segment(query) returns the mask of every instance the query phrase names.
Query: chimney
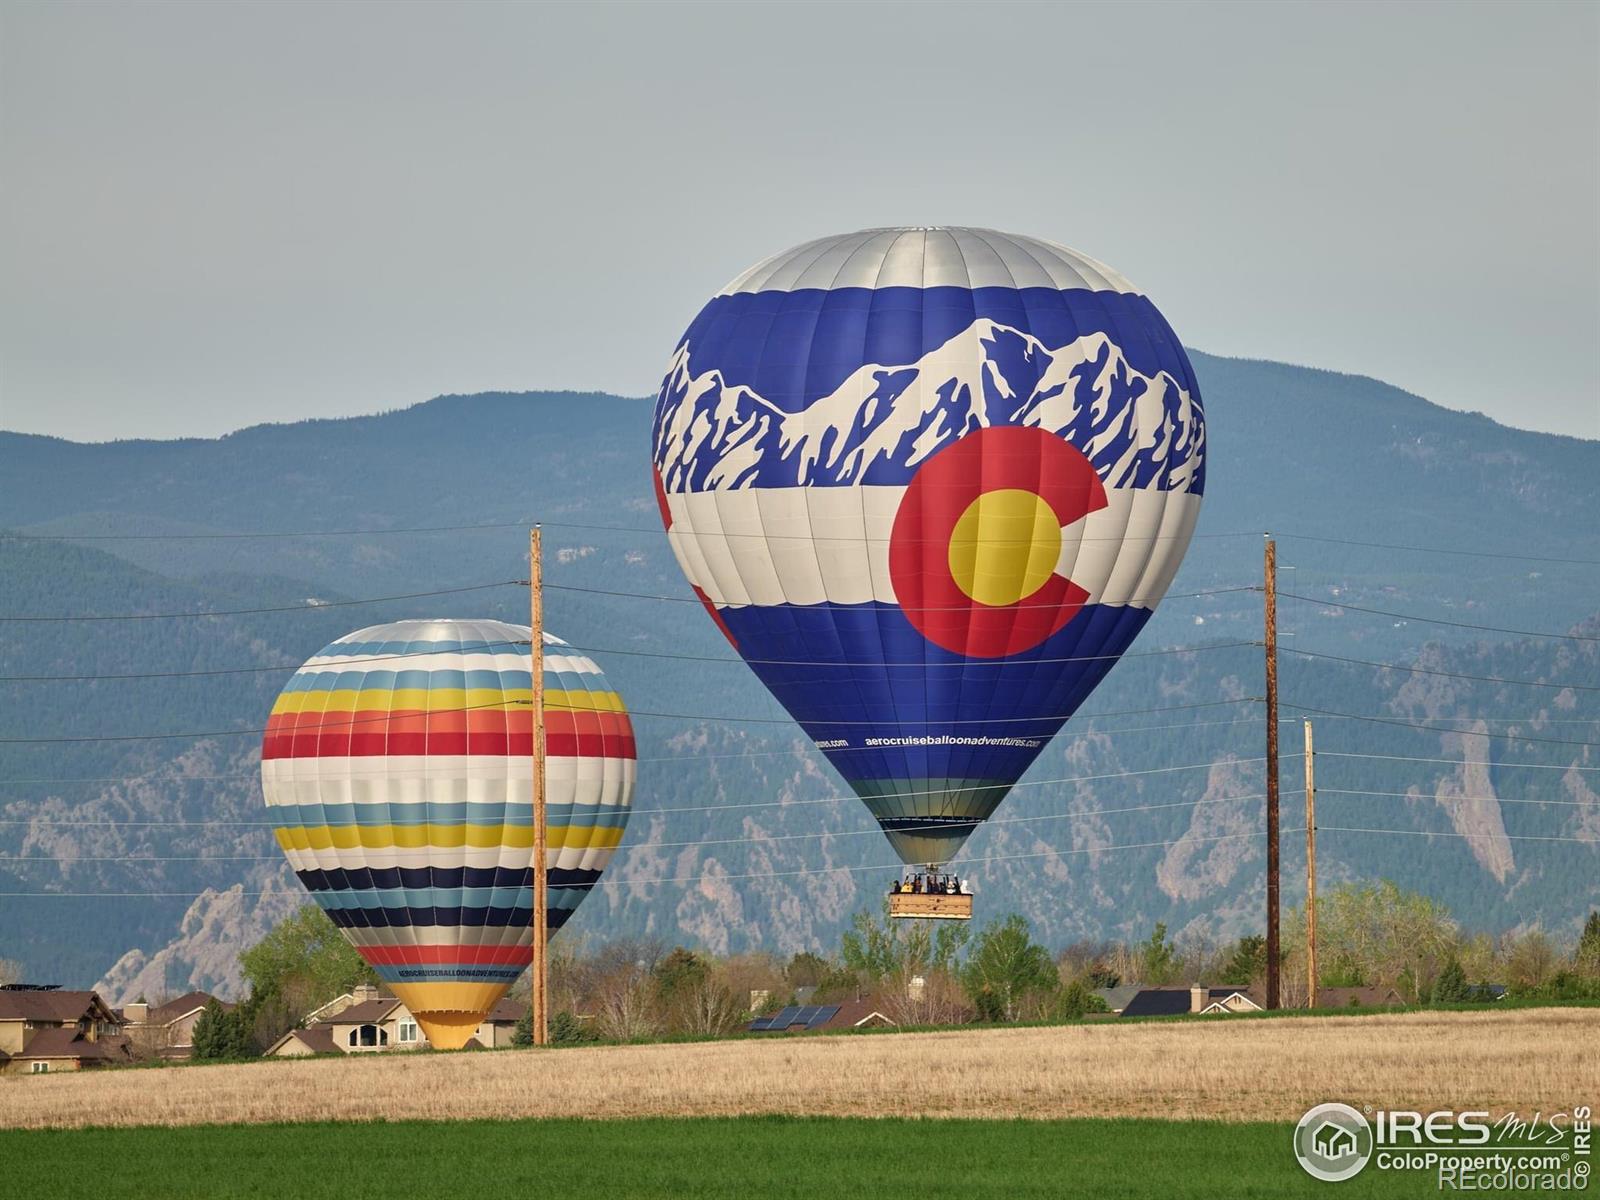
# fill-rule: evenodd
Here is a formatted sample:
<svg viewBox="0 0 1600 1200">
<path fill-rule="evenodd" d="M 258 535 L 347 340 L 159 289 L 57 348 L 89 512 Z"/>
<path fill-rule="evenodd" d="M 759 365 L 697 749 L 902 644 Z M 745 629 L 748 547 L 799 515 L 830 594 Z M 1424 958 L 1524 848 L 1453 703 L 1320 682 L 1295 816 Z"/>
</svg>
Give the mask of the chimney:
<svg viewBox="0 0 1600 1200">
<path fill-rule="evenodd" d="M 1201 1013 L 1209 1001 L 1209 993 L 1208 989 L 1197 984 L 1190 987 L 1190 1013 Z"/>
<path fill-rule="evenodd" d="M 920 1001 L 923 997 L 926 985 L 925 977 L 921 975 L 915 975 L 910 980 L 907 987 L 908 998 L 913 1001 Z"/>
<path fill-rule="evenodd" d="M 750 990 L 749 1013 L 760 1013 L 770 1000 L 770 989 L 761 988 Z"/>
<path fill-rule="evenodd" d="M 123 1017 L 129 1024 L 145 1024 L 148 1019 L 149 1004 L 145 1002 L 134 1002 L 123 1005 Z"/>
<path fill-rule="evenodd" d="M 375 985 L 367 984 L 355 985 L 351 992 L 353 1003 L 360 1003 L 366 1001 L 379 999 L 379 990 Z"/>
</svg>

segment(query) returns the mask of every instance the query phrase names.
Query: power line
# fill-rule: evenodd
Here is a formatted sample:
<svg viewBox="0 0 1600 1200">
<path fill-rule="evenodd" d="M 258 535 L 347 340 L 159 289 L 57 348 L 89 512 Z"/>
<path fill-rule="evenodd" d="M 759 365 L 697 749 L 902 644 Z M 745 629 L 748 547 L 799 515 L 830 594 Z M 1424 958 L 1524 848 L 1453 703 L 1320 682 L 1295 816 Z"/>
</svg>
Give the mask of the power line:
<svg viewBox="0 0 1600 1200">
<path fill-rule="evenodd" d="M 1241 796 L 1213 798 L 1106 809 L 1102 808 L 1011 817 L 992 817 L 976 824 L 983 826 L 1034 822 L 1185 808 L 1224 803 L 1240 803 L 1263 799 L 1264 793 Z M 856 836 L 883 835 L 879 828 L 858 829 L 782 834 L 753 835 L 744 837 L 667 842 L 661 841 L 623 842 L 616 848 L 620 851 L 766 843 L 795 840 L 812 840 Z M 136 856 L 74 857 L 65 864 L 46 858 L 0 857 L 0 865 L 70 865 L 83 862 L 155 863 L 160 862 L 268 862 L 287 861 L 282 853 L 263 856 Z M 921 825 L 897 826 L 896 832 L 903 833 L 947 829 L 947 821 Z"/>
<path fill-rule="evenodd" d="M 545 589 L 585 594 L 690 604 L 703 607 L 703 603 L 697 596 L 680 596 L 579 587 L 545 582 Z M 1239 585 L 1186 593 L 1169 593 L 1155 596 L 1132 598 L 1122 602 L 1129 605 L 1158 603 L 1164 600 L 1186 599 L 1260 590 L 1259 585 Z M 968 612 L 971 605 L 931 606 L 895 605 L 903 611 L 928 612 Z M 834 601 L 823 601 L 803 606 L 810 609 L 839 608 L 854 611 L 860 609 L 860 604 Z M 1060 604 L 1043 604 L 1031 605 L 1019 604 L 1010 607 L 1010 611 L 1059 608 Z M 758 607 L 751 604 L 730 604 L 726 607 Z"/>
<path fill-rule="evenodd" d="M 192 828 L 224 827 L 277 828 L 282 822 L 272 820 L 212 819 L 193 821 L 151 819 L 147 820 L 36 818 L 0 818 L 0 825 L 38 825 L 80 827 L 169 827 Z M 1124 770 L 1088 775 L 1038 780 L 1024 780 L 1012 785 L 1010 790 L 1061 784 L 1093 782 L 1212 768 L 1221 765 L 1234 765 L 1263 762 L 1261 755 L 1247 758 L 1234 758 L 1156 768 Z M 630 817 L 687 812 L 717 812 L 772 808 L 784 808 L 824 804 L 846 804 L 860 802 L 859 796 L 839 794 L 821 798 L 630 809 Z M 946 789 L 926 789 L 883 794 L 880 799 L 900 799 L 939 793 Z"/>
<path fill-rule="evenodd" d="M 611 886 L 635 886 L 701 882 L 707 880 L 721 881 L 802 876 L 821 876 L 839 873 L 881 872 L 899 875 L 904 869 L 904 863 L 867 866 L 836 866 L 795 870 L 688 876 L 669 878 L 602 878 L 593 884 L 550 885 L 552 887 L 589 889 Z M 1218 835 L 1199 838 L 1181 838 L 1165 841 L 1057 849 L 991 856 L 968 860 L 952 865 L 968 868 L 999 862 L 1138 849 L 1167 848 L 1179 844 L 1197 844 L 1260 837 L 1258 830 L 1246 833 Z M 198 898 L 203 891 L 171 892 L 3 892 L 0 896 L 36 898 Z M 276 893 L 259 891 L 236 893 L 245 896 L 256 897 Z M 1284 834 L 1302 833 L 1304 829 L 1283 829 Z"/>
<path fill-rule="evenodd" d="M 288 612 L 315 612 L 323 609 L 365 605 L 393 601 L 459 594 L 515 585 L 518 581 L 510 580 L 461 587 L 362 599 L 331 601 L 306 601 L 295 605 L 226 610 L 200 610 L 146 614 L 77 615 L 0 615 L 0 622 L 91 622 L 136 621 L 233 616 Z"/>
<path fill-rule="evenodd" d="M 1285 652 L 1307 657 L 1358 665 L 1362 665 L 1408 673 L 1415 673 L 1477 681 L 1482 681 L 1513 685 L 1600 692 L 1600 686 L 1531 680 L 1453 672 L 1411 665 L 1381 662 L 1305 650 L 1292 647 L 1282 647 Z"/>
<path fill-rule="evenodd" d="M 0 738 L 0 744 L 73 744 L 95 742 L 150 741 L 266 734 L 267 728 L 141 734 L 30 738 Z M 1068 721 L 1078 714 L 1019 717 L 901 721 L 897 720 L 855 721 L 833 720 L 814 722 L 829 727 L 880 727 L 884 728 L 935 727 Z M 744 717 L 660 712 L 645 710 L 627 710 L 625 716 L 692 721 L 710 724 L 772 724 L 790 726 L 797 724 L 791 717 Z M 1166 706 L 1083 715 L 1084 719 L 1194 709 L 1255 701 L 1254 696 L 1239 699 Z M 385 713 L 366 717 L 353 717 L 348 720 L 318 723 L 317 733 L 322 734 L 366 724 L 385 723 L 391 720 L 391 714 Z M 531 701 L 509 700 L 464 707 L 455 711 L 520 708 L 531 705 Z M 882 750 L 896 747 L 869 747 Z M 284 734 L 297 733 L 291 729 Z"/>
<path fill-rule="evenodd" d="M 1555 633 L 1543 631 L 1533 631 L 1469 623 L 1361 606 L 1320 598 L 1316 598 L 1279 590 L 1279 596 L 1328 607 L 1390 617 L 1395 619 L 1527 637 L 1576 641 L 1590 643 L 1600 643 L 1600 636 Z"/>
<path fill-rule="evenodd" d="M 574 650 L 606 657 L 619 656 L 736 664 L 835 667 L 969 667 L 970 662 L 869 662 L 857 664 L 836 660 L 796 660 L 746 659 L 733 656 L 710 656 L 586 646 L 568 643 L 555 649 L 560 652 Z M 97 682 L 219 676 L 223 675 L 295 672 L 310 663 L 292 665 L 214 669 L 210 670 L 49 676 L 0 676 L 0 682 Z M 1259 645 L 1251 641 L 1236 641 L 1108 655 L 1067 656 L 1026 660 L 1029 665 L 1098 661 L 1192 653 Z M 437 649 L 357 659 L 345 664 L 326 664 L 359 669 L 370 664 L 440 654 Z M 523 639 L 486 642 L 483 647 L 526 647 L 530 642 Z"/>
<path fill-rule="evenodd" d="M 0 785 L 22 784 L 49 785 L 64 783 L 135 783 L 156 781 L 166 784 L 260 780 L 260 766 L 250 771 L 217 775 L 172 776 L 161 772 L 103 777 L 31 777 L 0 779 Z M 697 766 L 705 761 L 785 757 L 808 753 L 835 755 L 843 753 L 883 753 L 880 747 L 840 747 L 824 752 L 814 744 L 792 744 L 784 749 L 712 754 L 642 756 L 632 760 L 640 764 L 650 763 Z M 1070 736 L 1104 735 L 1182 729 L 1243 725 L 1260 725 L 1256 718 L 1242 718 L 1233 720 L 1179 723 L 1111 729 L 1076 729 Z M 1078 722 L 1099 719 L 1099 715 L 1080 714 L 1071 719 Z M 1232 759 L 1228 761 L 1261 761 L 1257 759 Z"/>
<path fill-rule="evenodd" d="M 1398 798 L 1425 801 L 1453 802 L 1458 801 L 1491 801 L 1502 803 L 1587 807 L 1591 802 L 1580 800 L 1567 800 L 1490 796 L 1432 796 L 1410 793 L 1330 788 L 1324 787 L 1319 784 L 1316 789 L 1318 795 L 1328 794 L 1361 797 Z"/>
<path fill-rule="evenodd" d="M 1600 560 L 1581 559 L 1458 549 L 1434 546 L 1405 545 L 1337 538 L 1316 535 L 1289 533 L 1277 533 L 1278 537 L 1283 538 L 1351 546 L 1396 550 L 1411 553 L 1419 552 L 1522 561 L 1555 563 L 1571 565 L 1600 565 Z"/>
<path fill-rule="evenodd" d="M 1600 843 L 1588 838 L 1546 835 L 1527 835 L 1502 833 L 1486 834 L 1465 833 L 1454 831 L 1425 831 L 1382 828 L 1331 826 L 1319 824 L 1315 827 L 1318 833 L 1325 831 L 1431 837 L 1455 837 L 1468 839 L 1513 840 L 1532 840 L 1550 842 L 1565 842 L 1600 847 Z"/>
<path fill-rule="evenodd" d="M 593 532 L 632 533 L 660 537 L 669 533 L 664 527 L 645 527 L 579 522 L 545 521 L 530 517 L 519 521 L 445 525 L 355 529 L 151 534 L 37 534 L 13 531 L 0 531 L 0 540 L 66 541 L 211 541 L 364 536 L 412 535 L 429 533 L 516 530 L 525 531 L 537 525 L 545 528 Z M 816 540 L 853 543 L 887 543 L 889 538 L 869 538 L 846 535 L 819 537 L 807 534 L 749 533 L 719 530 L 694 531 L 679 527 L 670 531 L 679 537 L 758 538 L 762 540 Z M 1149 540 L 1208 539 L 1261 536 L 1257 531 L 1153 535 Z M 1124 541 L 1123 537 L 1105 536 L 1079 539 L 1085 541 Z"/>
<path fill-rule="evenodd" d="M 1600 766 L 1588 766 L 1561 764 L 1512 763 L 1492 760 L 1477 760 L 1334 751 L 1318 748 L 1315 752 L 1318 757 L 1411 762 L 1457 766 L 1480 766 L 1512 770 L 1550 770 L 1592 772 L 1600 772 Z M 1433 732 L 1456 732 L 1435 730 Z"/>
<path fill-rule="evenodd" d="M 1470 730 L 1450 729 L 1441 729 L 1436 726 L 1407 721 L 1401 719 L 1351 714 L 1311 707 L 1284 701 L 1284 706 L 1299 711 L 1340 719 L 1347 719 L 1406 728 L 1435 733 L 1453 733 L 1465 736 L 1474 733 Z M 1577 740 L 1545 738 L 1513 733 L 1500 732 L 1477 735 L 1534 743 L 1600 748 L 1600 743 Z M 1446 718 L 1464 720 L 1469 718 Z"/>
</svg>

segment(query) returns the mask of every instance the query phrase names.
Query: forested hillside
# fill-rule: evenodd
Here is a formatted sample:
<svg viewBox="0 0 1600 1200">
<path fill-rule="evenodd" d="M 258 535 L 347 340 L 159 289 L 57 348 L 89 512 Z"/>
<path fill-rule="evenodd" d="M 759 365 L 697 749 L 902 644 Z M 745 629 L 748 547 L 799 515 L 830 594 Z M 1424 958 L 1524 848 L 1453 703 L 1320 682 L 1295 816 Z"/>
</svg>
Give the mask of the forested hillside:
<svg viewBox="0 0 1600 1200">
<path fill-rule="evenodd" d="M 116 967 L 114 989 L 153 990 L 229 984 L 233 953 L 300 898 L 263 825 L 255 770 L 258 728 L 288 672 L 335 636 L 380 620 L 444 614 L 526 620 L 526 520 L 546 521 L 550 629 L 593 652 L 639 716 L 640 787 L 623 851 L 563 937 L 645 932 L 718 950 L 832 945 L 854 909 L 877 900 L 895 860 L 862 809 L 737 660 L 688 593 L 660 533 L 648 477 L 649 402 L 596 394 L 452 396 L 377 417 L 252 428 L 222 439 L 83 445 L 0 434 L 0 525 L 26 535 L 0 538 L 0 616 L 143 616 L 149 619 L 0 622 L 0 739 L 0 786 L 0 955 L 22 959 L 32 977 L 88 985 Z M 1465 921 L 1492 930 L 1536 922 L 1568 932 L 1595 901 L 1600 868 L 1600 521 L 1600 443 L 1521 432 L 1430 404 L 1369 379 L 1196 355 L 1211 443 L 1206 509 L 1172 600 L 967 851 L 982 913 L 1025 912 L 1045 941 L 1140 933 L 1157 920 L 1220 938 L 1257 925 L 1261 903 L 1262 681 L 1259 594 L 1185 595 L 1259 582 L 1261 530 L 1280 536 L 1285 751 L 1299 748 L 1301 707 L 1317 712 L 1324 879 L 1390 876 L 1441 898 Z M 1284 760 L 1286 879 L 1300 871 L 1300 759 Z M 1525 637 L 1484 628 L 1569 633 L 1571 639 Z"/>
</svg>

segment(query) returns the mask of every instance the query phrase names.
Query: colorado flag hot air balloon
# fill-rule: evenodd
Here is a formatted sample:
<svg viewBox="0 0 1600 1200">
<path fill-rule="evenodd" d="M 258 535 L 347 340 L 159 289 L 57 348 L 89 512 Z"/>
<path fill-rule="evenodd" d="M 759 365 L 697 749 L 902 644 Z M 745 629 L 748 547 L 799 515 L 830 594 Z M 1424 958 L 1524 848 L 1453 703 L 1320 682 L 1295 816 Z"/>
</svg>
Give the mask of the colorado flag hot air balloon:
<svg viewBox="0 0 1600 1200">
<path fill-rule="evenodd" d="M 407 1006 L 437 1048 L 459 1048 L 531 960 L 532 737 L 530 629 L 487 620 L 407 620 L 360 630 L 329 644 L 293 676 L 274 705 L 262 749 L 263 788 L 279 842 L 302 883 L 368 963 Z M 549 929 L 559 929 L 599 878 L 624 832 L 635 779 L 635 742 L 624 705 L 594 662 L 546 633 L 544 667 L 546 712 Z"/>
<path fill-rule="evenodd" d="M 1056 244 L 976 228 L 893 228 L 822 238 L 770 258 L 735 279 L 705 306 L 678 344 L 658 398 L 652 431 L 657 499 L 679 564 L 723 633 L 863 799 L 906 864 L 947 863 L 1128 647 L 1170 585 L 1194 528 L 1204 486 L 1204 415 L 1192 370 L 1179 341 L 1152 303 L 1111 269 Z"/>
</svg>

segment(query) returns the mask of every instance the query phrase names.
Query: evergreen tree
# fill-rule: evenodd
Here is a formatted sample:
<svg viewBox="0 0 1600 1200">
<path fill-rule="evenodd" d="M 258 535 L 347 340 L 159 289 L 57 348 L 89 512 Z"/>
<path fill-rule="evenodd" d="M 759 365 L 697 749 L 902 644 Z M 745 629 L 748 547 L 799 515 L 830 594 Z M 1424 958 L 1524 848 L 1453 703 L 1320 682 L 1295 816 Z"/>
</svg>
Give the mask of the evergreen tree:
<svg viewBox="0 0 1600 1200">
<path fill-rule="evenodd" d="M 1592 910 L 1585 923 L 1573 960 L 1580 973 L 1589 975 L 1600 976 L 1600 911 Z"/>
<path fill-rule="evenodd" d="M 1458 959 L 1451 957 L 1434 982 L 1431 996 L 1433 1003 L 1460 1003 L 1471 998 L 1472 992 L 1467 983 L 1464 968 Z"/>
</svg>

